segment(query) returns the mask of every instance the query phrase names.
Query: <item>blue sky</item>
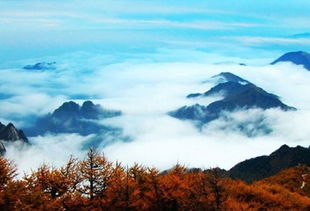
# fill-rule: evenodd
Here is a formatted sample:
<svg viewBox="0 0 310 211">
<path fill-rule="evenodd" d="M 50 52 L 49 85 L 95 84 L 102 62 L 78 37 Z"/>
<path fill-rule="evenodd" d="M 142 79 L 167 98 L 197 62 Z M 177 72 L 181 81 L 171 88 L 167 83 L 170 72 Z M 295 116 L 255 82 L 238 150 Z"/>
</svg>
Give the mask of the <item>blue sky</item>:
<svg viewBox="0 0 310 211">
<path fill-rule="evenodd" d="M 264 0 L 257 1 L 239 0 L 228 0 L 218 1 L 210 0 L 164 1 L 160 0 L 156 1 L 120 0 L 116 1 L 104 0 L 95 0 L 91 1 L 73 0 L 62 1 L 58 0 L 34 1 L 0 0 L 0 61 L 3 62 L 12 60 L 56 55 L 76 51 L 85 51 L 102 52 L 114 54 L 124 53 L 137 54 L 157 51 L 162 48 L 179 49 L 191 49 L 231 56 L 248 57 L 256 57 L 273 56 L 287 51 L 300 50 L 310 50 L 310 40 L 309 35 L 294 36 L 298 34 L 303 34 L 310 31 L 310 4 L 308 0 L 276 0 L 272 1 Z"/>
</svg>

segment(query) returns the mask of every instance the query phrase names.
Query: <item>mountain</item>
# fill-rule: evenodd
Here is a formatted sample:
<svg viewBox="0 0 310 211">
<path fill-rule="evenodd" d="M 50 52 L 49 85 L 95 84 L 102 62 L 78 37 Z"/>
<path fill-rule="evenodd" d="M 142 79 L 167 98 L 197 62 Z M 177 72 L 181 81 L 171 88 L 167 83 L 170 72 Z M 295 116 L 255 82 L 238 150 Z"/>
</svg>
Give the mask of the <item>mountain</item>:
<svg viewBox="0 0 310 211">
<path fill-rule="evenodd" d="M 180 108 L 175 111 L 169 112 L 169 115 L 176 118 L 183 120 L 195 120 L 203 122 L 206 122 L 206 118 L 210 115 L 211 115 L 208 111 L 208 110 L 207 106 L 203 106 L 199 104 L 194 104 L 196 105 L 188 106 L 184 106 Z"/>
<path fill-rule="evenodd" d="M 212 78 L 217 80 L 217 83 L 231 82 L 246 83 L 244 84 L 250 83 L 250 82 L 240 77 L 229 72 L 223 72 L 219 74 L 211 77 Z"/>
<path fill-rule="evenodd" d="M 27 65 L 23 67 L 24 69 L 29 70 L 37 70 L 41 71 L 48 70 L 55 70 L 56 68 L 56 62 L 41 62 L 31 65 Z"/>
<path fill-rule="evenodd" d="M 58 107 L 55 111 L 37 119 L 35 125 L 30 128 L 26 128 L 25 131 L 28 136 L 33 136 L 42 135 L 48 132 L 53 133 L 78 133 L 82 135 L 87 135 L 100 132 L 106 131 L 113 130 L 113 128 L 98 123 L 98 119 L 99 120 L 106 118 L 114 117 L 122 115 L 120 111 L 109 110 L 103 109 L 100 105 L 96 105 L 90 101 L 85 101 L 82 106 L 72 101 L 63 103 L 59 108 Z"/>
<path fill-rule="evenodd" d="M 21 130 L 16 129 L 14 125 L 11 123 L 10 122 L 7 126 L 3 125 L 0 121 L 0 140 L 9 141 L 14 141 L 21 140 L 25 142 L 28 142 L 28 140 L 23 131 Z"/>
<path fill-rule="evenodd" d="M 198 121 L 202 124 L 208 123 L 208 122 L 218 118 L 223 111 L 229 111 L 229 112 L 240 109 L 260 108 L 265 110 L 271 108 L 279 108 L 285 111 L 294 110 L 294 108 L 286 105 L 279 100 L 278 96 L 267 92 L 261 88 L 258 87 L 248 81 L 241 78 L 231 73 L 222 73 L 213 77 L 213 78 L 217 78 L 220 83 L 209 90 L 203 94 L 199 93 L 191 94 L 187 96 L 187 98 L 208 97 L 208 96 L 219 95 L 223 96 L 223 99 L 213 102 L 206 106 L 197 104 L 190 106 L 184 106 L 176 110 L 169 113 L 172 116 L 179 119 L 183 119 L 194 120 Z"/>
<path fill-rule="evenodd" d="M 22 130 L 20 130 L 16 129 L 14 125 L 11 123 L 10 123 L 7 125 L 5 125 L 0 122 L 0 140 L 6 142 L 10 142 L 21 141 L 28 144 L 29 143 L 27 138 Z M 0 143 L 0 155 L 3 155 L 6 151 L 4 144 L 1 141 Z"/>
<path fill-rule="evenodd" d="M 310 72 L 310 54 L 306 52 L 300 51 L 296 51 L 298 52 L 290 52 L 283 55 L 277 59 L 275 61 L 271 63 L 272 65 L 276 64 L 280 62 L 291 62 L 297 65 L 303 65 L 305 69 L 309 70 Z"/>
<path fill-rule="evenodd" d="M 306 185 L 302 188 L 301 189 L 303 178 L 302 180 L 302 175 L 304 175 L 309 174 L 310 170 L 310 167 L 306 165 L 299 165 L 281 171 L 275 175 L 265 178 L 254 183 L 260 185 L 265 185 L 265 184 L 274 186 L 275 185 L 279 185 L 283 187 L 292 192 L 298 193 L 298 194 L 310 197 L 310 185 Z M 308 182 L 306 183 L 310 184 L 310 178 L 308 178 Z"/>
<path fill-rule="evenodd" d="M 279 108 L 286 111 L 294 108 L 288 106 L 281 102 L 277 96 L 269 93 L 262 89 L 252 84 L 245 84 L 245 85 L 234 82 L 227 82 L 223 84 L 220 84 L 208 91 L 205 95 L 206 96 L 217 93 L 224 93 L 224 99 L 212 103 L 208 106 L 208 110 L 213 113 L 215 112 L 218 113 L 224 110 L 231 111 L 235 110 L 237 108 L 259 108 L 264 109 L 275 108 Z"/>
<path fill-rule="evenodd" d="M 294 147 L 290 147 L 286 145 L 283 145 L 277 150 L 272 153 L 268 156 L 262 156 L 246 160 L 236 165 L 230 169 L 228 173 L 232 178 L 239 179 L 243 180 L 247 182 L 251 182 L 266 178 L 276 174 L 282 170 L 290 168 L 302 164 L 310 166 L 310 148 L 301 147 L 301 146 Z"/>
<path fill-rule="evenodd" d="M 220 94 L 230 95 L 229 94 L 228 92 L 232 92 L 233 91 L 239 87 L 240 83 L 242 85 L 247 84 L 251 84 L 250 82 L 240 77 L 228 72 L 223 72 L 219 74 L 211 77 L 212 80 L 216 79 L 215 80 L 218 85 L 219 83 L 219 85 L 202 94 L 203 93 L 195 93 L 187 95 L 187 98 L 193 98 L 197 97 L 210 96 L 215 94 L 219 94 L 220 91 L 221 93 Z M 233 86 L 235 85 L 238 86 L 238 87 Z"/>
<path fill-rule="evenodd" d="M 6 153 L 6 149 L 3 143 L 1 141 L 0 144 L 0 156 L 2 156 Z"/>
</svg>

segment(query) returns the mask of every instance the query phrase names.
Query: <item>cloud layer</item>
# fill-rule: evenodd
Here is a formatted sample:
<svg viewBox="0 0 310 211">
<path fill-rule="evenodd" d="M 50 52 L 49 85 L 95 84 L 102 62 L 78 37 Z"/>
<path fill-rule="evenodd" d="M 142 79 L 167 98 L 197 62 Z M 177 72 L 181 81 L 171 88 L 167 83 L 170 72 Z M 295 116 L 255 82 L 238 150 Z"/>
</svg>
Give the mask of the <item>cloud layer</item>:
<svg viewBox="0 0 310 211">
<path fill-rule="evenodd" d="M 199 51 L 178 51 L 171 49 L 162 49 L 152 54 L 139 54 L 127 55 L 126 59 L 120 59 L 111 55 L 83 53 L 79 52 L 56 57 L 39 58 L 45 61 L 57 61 L 57 69 L 53 70 L 36 72 L 17 68 L 39 61 L 39 59 L 15 62 L 15 68 L 0 69 L 9 77 L 0 79 L 2 87 L 1 94 L 10 94 L 6 97 L 0 98 L 1 121 L 5 123 L 12 121 L 21 128 L 30 123 L 34 116 L 46 114 L 61 105 L 63 101 L 72 99 L 78 102 L 88 99 L 100 104 L 105 108 L 122 110 L 123 116 L 105 120 L 101 123 L 123 128 L 124 135 L 133 138 L 130 142 L 117 141 L 113 144 L 100 148 L 110 160 L 118 160 L 128 165 L 136 162 L 165 169 L 170 167 L 178 162 L 191 167 L 211 167 L 218 166 L 226 169 L 245 159 L 269 153 L 285 143 L 291 146 L 299 145 L 308 146 L 310 137 L 308 126 L 310 122 L 310 101 L 306 93 L 310 93 L 310 73 L 301 67 L 287 63 L 272 66 L 268 65 L 256 66 L 258 60 L 249 60 L 239 59 L 251 65 L 243 66 L 226 61 L 236 61 L 236 58 L 213 55 L 209 55 Z M 204 127 L 202 131 L 197 130 L 191 122 L 178 120 L 168 116 L 167 112 L 174 110 L 184 105 L 191 105 L 198 102 L 206 105 L 216 99 L 207 98 L 199 101 L 185 98 L 189 93 L 206 91 L 214 85 L 212 81 L 208 83 L 201 83 L 214 75 L 227 71 L 231 72 L 281 97 L 282 102 L 299 109 L 295 112 L 285 112 L 275 109 L 264 111 L 256 109 L 225 114 L 219 119 Z M 81 158 L 85 152 L 82 146 L 89 137 L 84 137 L 73 134 L 61 134 L 56 136 L 49 135 L 31 138 L 32 146 L 21 151 L 9 146 L 7 157 L 15 160 L 24 172 L 45 162 L 61 165 L 71 154 Z M 244 136 L 234 125 L 241 122 L 249 122 L 249 128 L 256 119 L 262 119 L 272 130 L 271 134 L 252 137 Z M 271 61 L 275 58 L 265 58 L 264 61 Z M 184 62 L 184 58 L 191 58 Z"/>
</svg>

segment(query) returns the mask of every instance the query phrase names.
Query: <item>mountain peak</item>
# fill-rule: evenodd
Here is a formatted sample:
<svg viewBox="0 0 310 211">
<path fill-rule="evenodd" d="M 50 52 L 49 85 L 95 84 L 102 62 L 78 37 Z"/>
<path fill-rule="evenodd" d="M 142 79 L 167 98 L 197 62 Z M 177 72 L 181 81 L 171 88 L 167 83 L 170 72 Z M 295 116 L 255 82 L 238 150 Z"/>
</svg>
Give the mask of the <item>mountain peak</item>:
<svg viewBox="0 0 310 211">
<path fill-rule="evenodd" d="M 12 125 L 14 124 L 10 122 L 7 126 L 9 128 L 16 129 L 14 125 Z"/>
<path fill-rule="evenodd" d="M 248 182 L 251 182 L 268 177 L 273 175 L 284 169 L 296 166 L 301 164 L 310 165 L 310 149 L 303 147 L 299 146 L 295 147 L 290 147 L 287 145 L 282 145 L 280 148 L 273 152 L 268 156 L 262 156 L 250 159 L 242 162 L 236 165 L 229 170 L 230 175 L 234 178 L 242 179 Z"/>
<path fill-rule="evenodd" d="M 110 110 L 106 110 L 102 108 L 99 104 L 95 104 L 91 101 L 87 101 L 83 102 L 82 107 L 77 103 L 73 101 L 69 101 L 64 103 L 52 113 L 48 114 L 37 119 L 34 126 L 26 129 L 26 133 L 30 136 L 34 136 L 44 134 L 47 132 L 58 133 L 78 133 L 82 135 L 87 135 L 97 133 L 102 130 L 109 131 L 110 129 L 109 127 L 102 125 L 97 122 L 88 120 L 97 120 L 105 118 L 114 117 L 121 115 L 121 111 Z"/>
<path fill-rule="evenodd" d="M 298 51 L 294 52 L 289 52 L 283 55 L 277 59 L 273 62 L 271 63 L 272 65 L 276 64 L 280 62 L 291 62 L 294 64 L 299 65 L 303 65 L 305 69 L 309 70 L 310 72 L 310 54 L 304 51 Z"/>
<path fill-rule="evenodd" d="M 204 93 L 196 93 L 188 95 L 187 98 L 206 97 L 217 95 L 224 97 L 222 99 L 212 102 L 207 105 L 201 105 L 197 104 L 190 106 L 184 106 L 174 111 L 167 113 L 171 116 L 183 120 L 192 120 L 199 127 L 212 121 L 224 116 L 226 112 L 233 112 L 240 109 L 244 110 L 258 108 L 265 110 L 273 108 L 278 108 L 284 111 L 295 110 L 296 109 L 285 104 L 275 95 L 267 92 L 261 88 L 231 73 L 222 73 L 213 77 L 226 77 L 223 83 L 220 83 L 210 89 Z M 264 134 L 268 133 L 272 130 L 260 120 L 253 123 L 259 125 L 257 130 L 255 131 L 246 126 L 252 121 L 240 123 L 235 124 L 242 132 L 248 136 L 255 136 L 262 133 Z"/>
<path fill-rule="evenodd" d="M 11 123 L 10 123 L 6 126 L 0 122 L 0 140 L 2 140 L 8 142 L 12 142 L 20 140 L 21 141 L 25 143 L 28 143 L 28 140 L 23 131 L 21 130 L 16 129 L 14 125 Z M 2 155 L 4 154 L 6 150 L 2 142 L 0 142 L 0 155 Z"/>
<path fill-rule="evenodd" d="M 274 108 L 280 108 L 283 110 L 293 110 L 295 109 L 286 105 L 280 101 L 278 96 L 267 92 L 261 88 L 231 73 L 224 72 L 212 77 L 225 77 L 225 81 L 213 87 L 207 91 L 203 94 L 197 93 L 188 95 L 187 98 L 194 98 L 198 96 L 202 96 L 206 97 L 220 94 L 225 98 L 214 102 L 208 105 L 207 109 L 209 112 L 214 114 L 224 110 L 231 111 L 237 108 L 253 108 L 253 107 L 265 109 Z"/>
<path fill-rule="evenodd" d="M 291 148 L 287 145 L 285 144 L 283 145 L 277 150 L 270 154 L 271 156 L 275 155 L 286 154 L 290 149 Z"/>
<path fill-rule="evenodd" d="M 82 103 L 82 108 L 85 107 L 92 107 L 96 105 L 91 101 L 89 100 L 86 101 L 84 101 L 83 105 Z"/>
<path fill-rule="evenodd" d="M 84 118 L 89 119 L 99 119 L 99 115 L 102 111 L 102 109 L 100 105 L 96 105 L 91 101 L 85 101 L 82 105 L 80 109 L 81 116 Z"/>
<path fill-rule="evenodd" d="M 22 141 L 28 142 L 28 140 L 24 134 L 23 131 L 19 130 L 18 131 L 12 123 L 10 123 L 6 126 L 0 123 L 1 124 L 0 131 L 0 140 L 11 141 L 24 140 Z"/>
<path fill-rule="evenodd" d="M 219 83 L 228 82 L 233 82 L 245 84 L 250 83 L 250 82 L 232 73 L 228 72 L 221 72 L 220 74 L 212 76 L 212 78 L 217 78 Z"/>
<path fill-rule="evenodd" d="M 61 118 L 65 118 L 69 116 L 75 116 L 79 115 L 80 111 L 80 105 L 72 101 L 71 101 L 63 103 L 59 108 L 58 108 L 52 113 L 53 117 Z"/>
</svg>

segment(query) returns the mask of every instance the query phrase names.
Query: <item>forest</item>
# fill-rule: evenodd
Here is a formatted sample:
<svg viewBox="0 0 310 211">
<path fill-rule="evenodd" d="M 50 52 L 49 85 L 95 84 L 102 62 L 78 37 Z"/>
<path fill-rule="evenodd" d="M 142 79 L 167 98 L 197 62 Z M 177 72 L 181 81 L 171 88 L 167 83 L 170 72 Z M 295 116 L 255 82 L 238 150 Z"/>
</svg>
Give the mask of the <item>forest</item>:
<svg viewBox="0 0 310 211">
<path fill-rule="evenodd" d="M 47 165 L 43 165 L 36 170 L 21 177 L 16 174 L 17 169 L 13 162 L 0 157 L 0 210 L 310 210 L 310 188 L 308 183 L 301 190 L 302 176 L 309 167 L 300 165 L 283 171 L 271 177 L 249 184 L 239 180 L 234 180 L 228 177 L 223 170 L 216 168 L 206 170 L 196 169 L 189 169 L 179 164 L 166 171 L 162 172 L 154 168 L 148 168 L 138 164 L 126 168 L 121 163 L 108 161 L 105 157 L 91 148 L 83 161 L 72 157 L 64 166 L 57 168 Z"/>
</svg>

